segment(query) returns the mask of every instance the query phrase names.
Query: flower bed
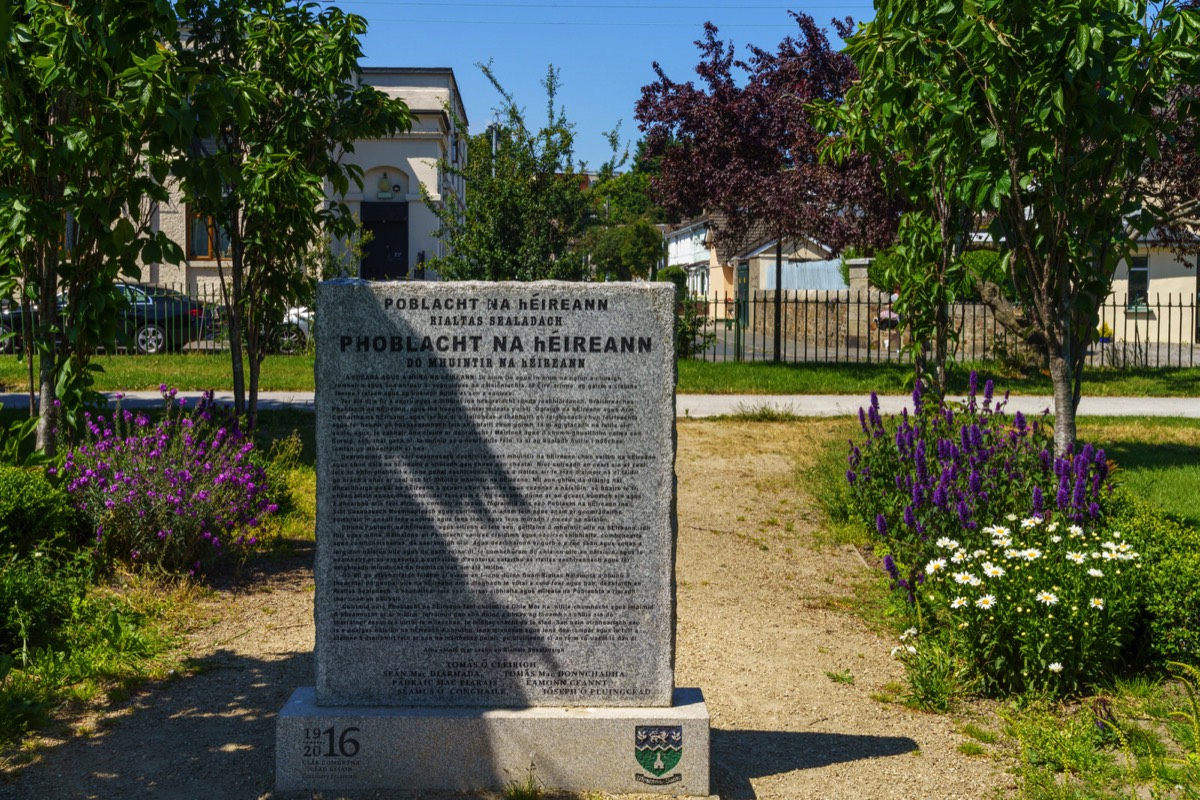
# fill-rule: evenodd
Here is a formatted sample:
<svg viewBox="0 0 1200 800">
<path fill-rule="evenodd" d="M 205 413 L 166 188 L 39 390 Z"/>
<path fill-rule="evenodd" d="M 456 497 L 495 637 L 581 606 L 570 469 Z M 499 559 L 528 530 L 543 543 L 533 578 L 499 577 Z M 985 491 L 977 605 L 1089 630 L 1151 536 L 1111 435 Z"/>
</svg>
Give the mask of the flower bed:
<svg viewBox="0 0 1200 800">
<path fill-rule="evenodd" d="M 76 507 L 87 516 L 94 530 L 96 557 L 105 565 L 121 562 L 136 567 L 151 566 L 174 572 L 196 573 L 207 565 L 252 546 L 256 541 L 252 533 L 262 516 L 277 510 L 267 499 L 265 473 L 249 459 L 254 443 L 217 409 L 209 391 L 188 415 L 175 391 L 161 385 L 165 408 L 163 418 L 155 424 L 145 415 L 118 408 L 111 416 L 87 416 L 88 441 L 67 454 L 60 473 Z"/>
<path fill-rule="evenodd" d="M 897 586 L 910 591 L 924 578 L 922 568 L 936 550 L 934 543 L 943 536 L 961 540 L 969 552 L 990 544 L 982 526 L 1009 517 L 1037 516 L 1083 525 L 1097 519 L 1108 491 L 1108 466 L 1104 452 L 1087 445 L 1061 459 L 1051 456 L 1052 442 L 1045 420 L 1030 422 L 1019 412 L 1010 418 L 1003 410 L 1007 400 L 995 402 L 991 380 L 979 392 L 975 373 L 971 374 L 968 397 L 960 407 L 926 405 L 920 388 L 913 392 L 915 414 L 904 413 L 889 426 L 880 416 L 878 399 L 873 393 L 868 407 L 859 411 L 864 440 L 857 444 L 851 441 L 847 477 L 851 487 L 851 512 L 871 523 L 887 554 L 885 565 Z"/>
</svg>

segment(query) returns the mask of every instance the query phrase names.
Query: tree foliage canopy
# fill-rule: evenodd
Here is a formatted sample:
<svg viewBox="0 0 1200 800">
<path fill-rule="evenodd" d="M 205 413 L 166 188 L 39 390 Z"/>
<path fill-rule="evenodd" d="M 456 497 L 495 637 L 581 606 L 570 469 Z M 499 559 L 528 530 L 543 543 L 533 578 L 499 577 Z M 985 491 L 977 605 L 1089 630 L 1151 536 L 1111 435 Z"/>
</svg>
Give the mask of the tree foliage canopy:
<svg viewBox="0 0 1200 800">
<path fill-rule="evenodd" d="M 1127 0 L 1085 0 L 1053 5 L 1033 0 L 953 0 L 935 5 L 914 0 L 879 0 L 875 18 L 847 41 L 847 52 L 857 64 L 861 80 L 847 92 L 844 118 L 854 141 L 883 140 L 910 175 L 933 180 L 947 205 L 992 217 L 991 234 L 1006 250 L 1017 296 L 1047 345 L 1055 388 L 1057 449 L 1062 453 L 1073 443 L 1086 347 L 1094 334 L 1100 301 L 1108 294 L 1117 263 L 1129 255 L 1139 233 L 1160 222 L 1145 179 L 1148 167 L 1162 157 L 1161 140 L 1186 133 L 1181 121 L 1195 117 L 1194 93 L 1178 89 L 1197 85 L 1200 24 L 1195 13 L 1169 1 L 1155 6 Z M 947 231 L 961 235 L 963 224 Z"/>
<path fill-rule="evenodd" d="M 112 283 L 119 275 L 137 275 L 138 260 L 179 259 L 179 248 L 153 229 L 154 206 L 165 199 L 166 156 L 184 124 L 176 50 L 168 46 L 176 36 L 177 21 L 167 0 L 78 0 L 68 4 L 34 2 L 7 4 L 0 26 L 0 219 L 0 279 L 6 294 L 20 286 L 23 305 L 54 309 L 60 292 L 67 298 L 63 316 L 41 313 L 37 334 L 24 340 L 29 357 L 38 356 L 39 447 L 53 452 L 59 399 L 70 427 L 85 403 L 93 402 L 89 358 L 98 346 L 114 347 L 117 336 L 114 311 L 121 300 Z"/>
<path fill-rule="evenodd" d="M 156 229 L 156 209 L 169 199 L 170 178 L 175 176 L 191 209 L 216 221 L 235 245 L 230 267 L 233 366 L 239 413 L 244 407 L 241 349 L 243 333 L 251 358 L 251 411 L 263 323 L 288 303 L 304 252 L 322 228 L 338 232 L 351 222 L 341 203 L 326 203 L 325 184 L 343 193 L 357 174 L 339 161 L 355 139 L 380 135 L 407 126 L 407 108 L 355 80 L 365 20 L 311 3 L 282 0 L 182 0 L 177 9 L 167 0 L 73 0 L 69 3 L 11 2 L 0 16 L 0 211 L 0 289 L 10 293 L 19 285 L 24 306 L 55 309 L 59 293 L 66 298 L 65 314 L 40 313 L 36 335 L 24 337 L 31 356 L 39 354 L 39 446 L 50 451 L 59 407 L 71 423 L 91 397 L 88 357 L 99 346 L 114 348 L 119 294 L 112 283 L 118 276 L 139 277 L 143 263 L 180 261 L 182 249 Z"/>
</svg>

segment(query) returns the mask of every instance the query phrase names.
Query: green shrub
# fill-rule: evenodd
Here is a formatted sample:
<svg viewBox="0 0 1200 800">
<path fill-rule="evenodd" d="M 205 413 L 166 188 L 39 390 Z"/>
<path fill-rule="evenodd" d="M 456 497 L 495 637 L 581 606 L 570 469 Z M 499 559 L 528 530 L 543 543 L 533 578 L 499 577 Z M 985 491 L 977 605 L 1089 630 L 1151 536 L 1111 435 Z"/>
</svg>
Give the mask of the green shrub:
<svg viewBox="0 0 1200 800">
<path fill-rule="evenodd" d="M 1145 655 L 1156 664 L 1171 661 L 1200 664 L 1200 531 L 1170 517 L 1123 488 L 1114 495 L 1110 523 L 1113 528 L 1122 531 L 1143 556 L 1142 580 L 1144 585 L 1141 601 Z"/>
<path fill-rule="evenodd" d="M 70 505 L 67 494 L 54 486 L 38 471 L 30 471 L 16 467 L 0 466 L 0 554 L 15 552 L 28 553 L 62 534 L 72 535 L 80 532 L 80 519 Z"/>
<path fill-rule="evenodd" d="M 700 354 L 715 341 L 715 334 L 705 330 L 706 318 L 698 312 L 687 288 L 687 272 L 683 267 L 673 266 L 660 270 L 657 277 L 661 281 L 674 283 L 676 292 L 675 343 L 675 353 L 677 359 L 688 359 Z"/>
<path fill-rule="evenodd" d="M 69 569 L 65 569 L 48 556 L 38 553 L 27 556 L 9 555 L 0 569 L 0 654 L 18 653 L 47 646 L 53 642 L 59 627 L 70 615 L 73 600 L 82 593 L 82 584 Z"/>
</svg>

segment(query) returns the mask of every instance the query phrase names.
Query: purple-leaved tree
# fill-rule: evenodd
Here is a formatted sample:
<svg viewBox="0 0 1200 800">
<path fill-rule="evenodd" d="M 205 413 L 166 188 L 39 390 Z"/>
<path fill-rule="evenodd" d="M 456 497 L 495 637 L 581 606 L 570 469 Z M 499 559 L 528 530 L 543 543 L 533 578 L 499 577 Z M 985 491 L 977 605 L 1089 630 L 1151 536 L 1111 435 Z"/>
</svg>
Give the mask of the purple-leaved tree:
<svg viewBox="0 0 1200 800">
<path fill-rule="evenodd" d="M 662 172 L 651 182 L 655 198 L 674 220 L 709 213 L 717 239 L 735 246 L 755 235 L 777 239 L 809 237 L 837 251 L 851 244 L 870 249 L 890 242 L 898 219 L 895 205 L 884 193 L 877 166 L 867 157 L 847 158 L 836 164 L 822 162 L 819 155 L 829 138 L 814 127 L 809 105 L 814 101 L 838 102 L 858 74 L 851 59 L 831 49 L 827 35 L 808 15 L 792 12 L 799 32 L 784 39 L 773 51 L 750 46 L 748 60 L 737 59 L 734 45 L 719 38 L 717 26 L 707 22 L 703 39 L 696 42 L 702 57 L 695 70 L 701 82 L 675 82 L 655 63 L 656 81 L 643 89 L 634 113 L 645 136 L 645 156 L 659 160 Z M 849 19 L 836 25 L 844 34 L 851 24 Z"/>
</svg>

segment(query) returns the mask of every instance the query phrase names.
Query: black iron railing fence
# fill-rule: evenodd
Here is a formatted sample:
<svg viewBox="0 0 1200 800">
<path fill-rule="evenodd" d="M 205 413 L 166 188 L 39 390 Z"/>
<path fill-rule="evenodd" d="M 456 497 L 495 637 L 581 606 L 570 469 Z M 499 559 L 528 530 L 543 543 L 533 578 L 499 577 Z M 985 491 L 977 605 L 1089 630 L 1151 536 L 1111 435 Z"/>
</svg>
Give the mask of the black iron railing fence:
<svg viewBox="0 0 1200 800">
<path fill-rule="evenodd" d="M 794 363 L 881 363 L 905 361 L 906 329 L 884 293 L 839 291 L 783 291 L 779 298 L 779 360 Z M 1200 363 L 1200 317 L 1195 296 L 1173 294 L 1144 299 L 1111 295 L 1101 306 L 1095 341 L 1088 346 L 1088 365 L 1121 368 L 1146 367 L 1192 367 Z M 126 289 L 128 306 L 118 313 L 119 349 L 131 353 L 227 350 L 227 310 L 218 284 L 193 286 L 128 284 Z M 775 359 L 776 292 L 759 290 L 742 296 L 716 295 L 692 299 L 703 341 L 693 358 L 709 361 L 770 361 Z M 980 303 L 956 303 L 950 308 L 956 334 L 951 353 L 959 361 L 1018 358 L 1027 347 L 1020 338 L 999 324 L 990 308 Z M 35 308 L 25 315 L 18 304 L 0 299 L 0 338 L 0 352 L 13 353 L 27 332 L 39 323 L 40 311 Z"/>
<path fill-rule="evenodd" d="M 841 291 L 784 291 L 777 299 L 774 291 L 752 292 L 743 297 L 713 295 L 693 298 L 695 312 L 702 320 L 695 359 L 710 361 L 770 361 L 776 358 L 776 308 L 779 316 L 778 360 L 793 363 L 883 363 L 908 360 L 901 352 L 908 338 L 903 322 L 893 310 L 888 296 L 878 292 Z M 1131 303 L 1128 297 L 1110 296 L 1101 306 L 1095 341 L 1088 346 L 1088 365 L 1119 367 L 1191 367 L 1200 363 L 1200 324 L 1195 296 L 1161 294 L 1145 302 Z M 956 335 L 951 354 L 958 361 L 1019 359 L 1030 352 L 1023 339 L 1000 325 L 990 307 L 980 303 L 955 303 L 950 310 Z"/>
</svg>

